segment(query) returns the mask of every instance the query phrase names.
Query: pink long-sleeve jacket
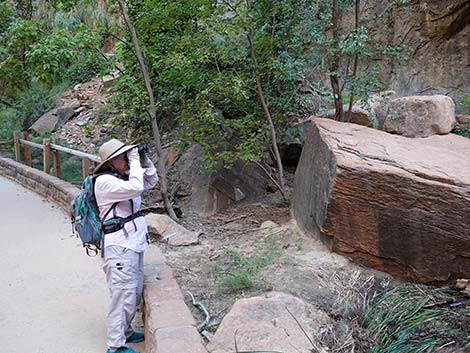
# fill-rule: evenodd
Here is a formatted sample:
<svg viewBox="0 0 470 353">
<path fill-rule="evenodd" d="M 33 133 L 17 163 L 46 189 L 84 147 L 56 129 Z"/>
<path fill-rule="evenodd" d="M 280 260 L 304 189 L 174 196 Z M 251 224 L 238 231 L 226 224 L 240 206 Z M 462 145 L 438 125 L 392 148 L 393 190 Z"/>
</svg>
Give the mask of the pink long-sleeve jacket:
<svg viewBox="0 0 470 353">
<path fill-rule="evenodd" d="M 158 177 L 155 166 L 152 164 L 147 168 L 141 168 L 139 160 L 130 160 L 129 180 L 124 180 L 109 174 L 104 174 L 96 178 L 95 187 L 95 195 L 98 206 L 100 210 L 100 216 L 102 220 L 105 215 L 115 202 L 118 202 L 115 208 L 105 217 L 108 219 L 116 216 L 124 218 L 140 210 L 141 202 L 141 193 L 145 190 L 153 188 L 158 181 Z M 139 217 L 126 223 L 124 229 L 104 235 L 104 247 L 115 245 L 130 249 L 136 252 L 143 252 L 147 247 L 147 225 L 144 217 Z M 131 209 L 131 198 L 133 202 L 133 209 Z"/>
</svg>

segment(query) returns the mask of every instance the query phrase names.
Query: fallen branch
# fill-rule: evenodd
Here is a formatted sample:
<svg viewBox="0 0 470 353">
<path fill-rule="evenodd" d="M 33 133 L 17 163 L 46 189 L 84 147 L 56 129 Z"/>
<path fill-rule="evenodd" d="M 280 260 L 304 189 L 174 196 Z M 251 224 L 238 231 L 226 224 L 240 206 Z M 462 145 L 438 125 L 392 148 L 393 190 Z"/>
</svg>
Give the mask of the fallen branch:
<svg viewBox="0 0 470 353">
<path fill-rule="evenodd" d="M 156 204 L 141 208 L 139 211 L 145 215 L 149 213 L 152 213 L 165 214 L 167 209 L 166 208 L 163 204 L 157 203 Z M 175 214 L 179 217 L 183 217 L 183 212 L 179 206 L 172 203 L 172 207 Z"/>
<path fill-rule="evenodd" d="M 260 163 L 256 161 L 251 161 L 255 164 L 261 168 L 271 180 L 276 186 L 280 192 L 284 199 L 286 196 L 283 188 L 281 188 L 280 184 L 276 181 L 269 171 Z"/>
<path fill-rule="evenodd" d="M 180 140 L 176 140 L 171 142 L 170 142 L 166 144 L 162 145 L 162 149 L 164 149 L 178 143 L 180 143 Z"/>
<path fill-rule="evenodd" d="M 204 312 L 205 316 L 206 316 L 204 321 L 198 324 L 196 328 L 197 328 L 198 332 L 201 333 L 206 325 L 209 323 L 210 317 L 209 313 L 202 303 L 196 301 L 192 293 L 188 291 L 186 292 L 191 296 L 192 300 L 192 304 L 196 307 L 197 307 Z"/>
<path fill-rule="evenodd" d="M 173 204 L 174 200 L 176 194 L 180 188 L 180 184 L 178 183 L 176 183 L 176 184 L 170 192 L 169 198 L 171 203 Z"/>
<path fill-rule="evenodd" d="M 429 304 L 423 306 L 423 309 L 427 309 L 432 308 L 437 306 L 441 306 L 451 304 L 455 302 L 455 300 L 454 299 L 450 299 L 448 300 L 444 300 Z"/>
<path fill-rule="evenodd" d="M 241 215 L 241 216 L 230 219 L 225 221 L 224 223 L 226 224 L 237 221 L 241 219 L 243 219 L 247 217 L 247 215 Z"/>
</svg>

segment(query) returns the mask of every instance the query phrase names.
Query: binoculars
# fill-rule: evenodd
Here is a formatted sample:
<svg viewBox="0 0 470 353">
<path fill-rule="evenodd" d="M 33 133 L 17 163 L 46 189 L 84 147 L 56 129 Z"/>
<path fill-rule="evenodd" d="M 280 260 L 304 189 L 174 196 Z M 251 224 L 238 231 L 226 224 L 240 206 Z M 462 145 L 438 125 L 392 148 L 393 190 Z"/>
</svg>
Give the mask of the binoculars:
<svg viewBox="0 0 470 353">
<path fill-rule="evenodd" d="M 149 148 L 148 145 L 144 144 L 138 146 L 138 152 L 139 156 L 141 159 L 145 157 L 145 155 L 149 152 Z"/>
</svg>

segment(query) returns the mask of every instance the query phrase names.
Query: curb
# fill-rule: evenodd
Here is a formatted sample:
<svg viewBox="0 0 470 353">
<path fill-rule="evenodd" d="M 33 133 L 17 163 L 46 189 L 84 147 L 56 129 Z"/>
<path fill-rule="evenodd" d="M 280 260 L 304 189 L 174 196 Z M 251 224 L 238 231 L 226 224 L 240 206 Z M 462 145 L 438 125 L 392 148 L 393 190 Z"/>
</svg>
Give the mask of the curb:
<svg viewBox="0 0 470 353">
<path fill-rule="evenodd" d="M 196 328 L 196 323 L 190 311 L 184 301 L 184 297 L 173 275 L 173 272 L 170 267 L 166 265 L 164 256 L 157 246 L 150 246 L 145 255 L 147 260 L 145 266 L 144 299 L 145 345 L 146 349 L 146 353 L 207 353 L 204 343 Z"/>
<path fill-rule="evenodd" d="M 184 301 L 184 297 L 174 277 L 171 268 L 166 264 L 164 256 L 157 246 L 150 246 L 146 253 L 144 291 L 143 296 L 144 302 L 145 344 L 147 353 L 207 353 L 203 340 L 197 331 L 195 321 Z M 17 162 L 8 158 L 0 157 L 0 175 L 5 177 L 27 188 L 59 205 L 65 212 L 69 212 L 69 204 L 75 194 L 79 191 L 77 187 L 56 177 Z"/>
</svg>

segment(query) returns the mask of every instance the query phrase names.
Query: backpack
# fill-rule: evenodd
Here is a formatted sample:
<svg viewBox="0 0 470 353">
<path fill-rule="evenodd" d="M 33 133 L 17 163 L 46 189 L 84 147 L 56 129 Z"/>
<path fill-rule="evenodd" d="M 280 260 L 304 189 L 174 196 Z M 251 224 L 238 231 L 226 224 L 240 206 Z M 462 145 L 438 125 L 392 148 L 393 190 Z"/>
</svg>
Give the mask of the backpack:
<svg viewBox="0 0 470 353">
<path fill-rule="evenodd" d="M 74 233 L 76 232 L 80 238 L 88 256 L 96 256 L 102 248 L 103 239 L 102 222 L 99 216 L 99 209 L 96 200 L 94 190 L 96 178 L 101 174 L 90 174 L 85 179 L 82 184 L 81 190 L 74 196 L 70 203 L 70 210 L 72 225 L 72 229 Z M 117 204 L 116 202 L 107 213 L 108 214 Z"/>
</svg>

